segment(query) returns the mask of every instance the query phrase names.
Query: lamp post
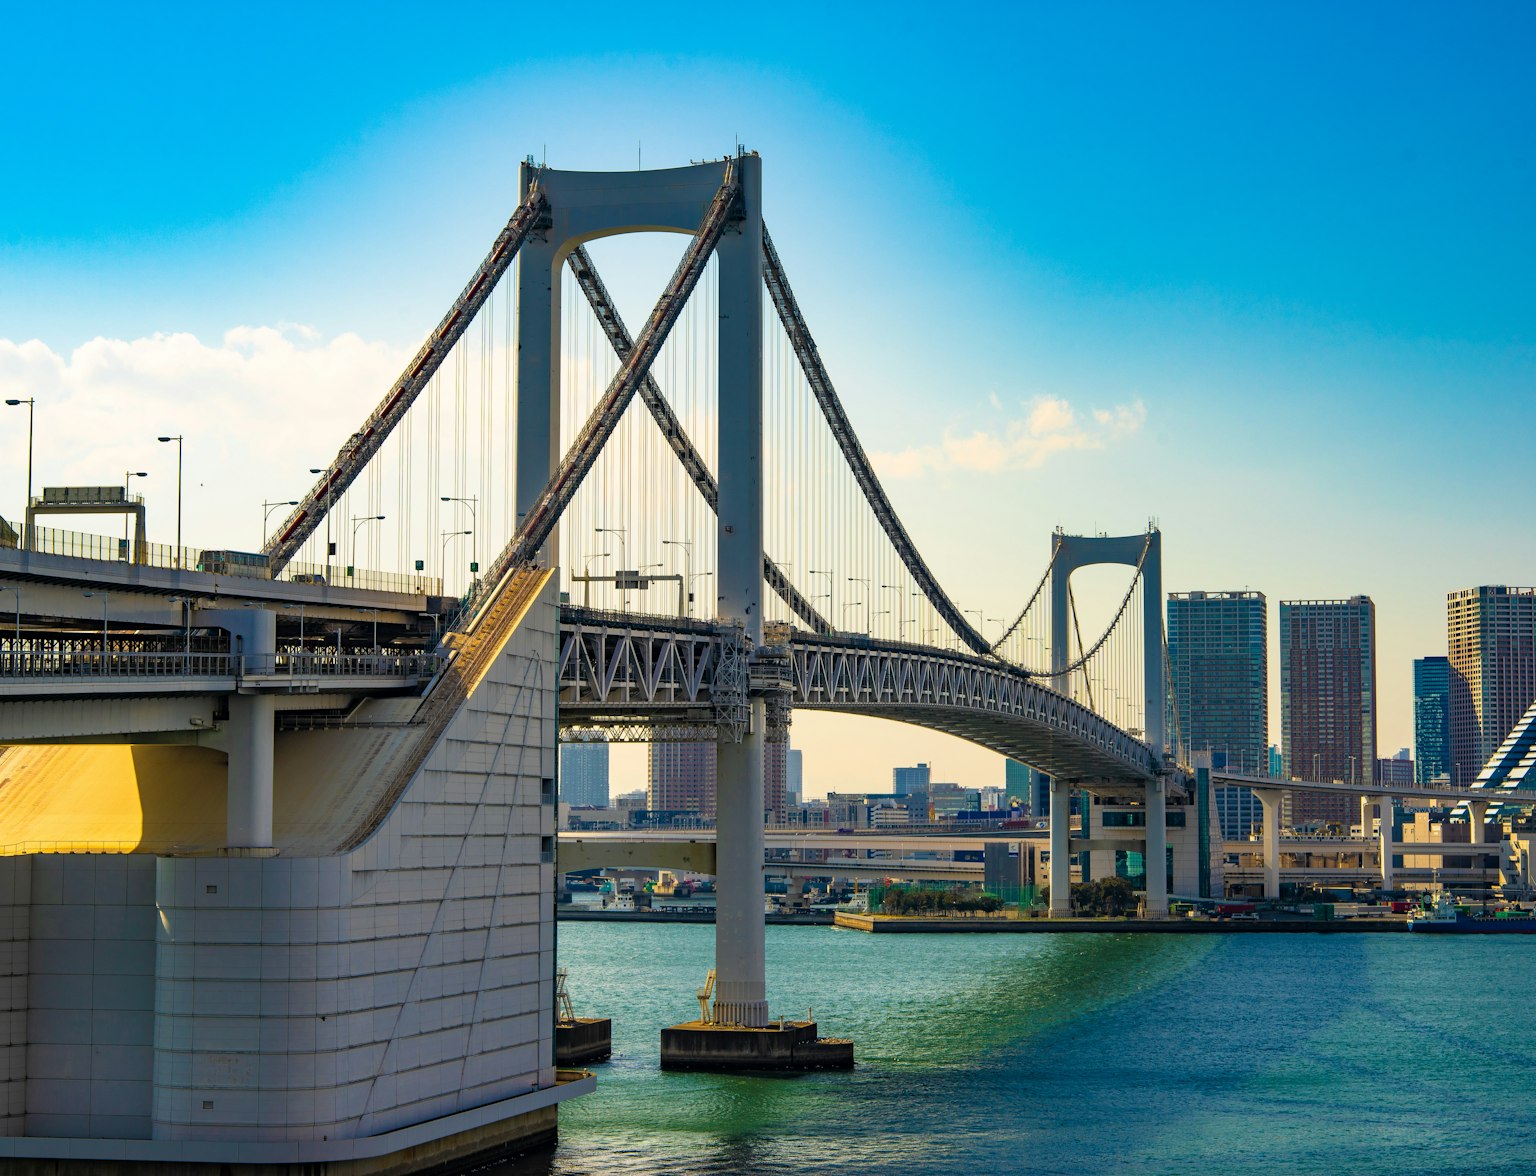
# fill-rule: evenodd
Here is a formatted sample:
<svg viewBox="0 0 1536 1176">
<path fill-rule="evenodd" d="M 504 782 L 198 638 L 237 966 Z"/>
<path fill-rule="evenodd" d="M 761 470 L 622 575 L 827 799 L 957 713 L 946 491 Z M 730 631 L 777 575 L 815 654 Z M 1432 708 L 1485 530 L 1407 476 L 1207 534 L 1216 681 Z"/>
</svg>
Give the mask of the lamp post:
<svg viewBox="0 0 1536 1176">
<path fill-rule="evenodd" d="M 467 529 L 462 530 L 441 532 L 442 540 L 440 551 L 440 566 L 443 574 L 445 591 L 447 582 L 446 567 L 446 546 L 455 538 L 469 535 L 473 532 Z"/>
<path fill-rule="evenodd" d="M 299 643 L 300 653 L 304 648 L 304 601 L 295 604 L 287 604 L 283 606 L 286 609 L 297 609 L 299 616 Z"/>
<path fill-rule="evenodd" d="M 363 525 L 377 521 L 384 521 L 387 516 L 380 515 L 376 516 L 356 516 L 351 519 L 352 531 L 349 549 L 353 562 L 354 573 L 352 577 L 355 581 L 355 567 L 358 562 L 356 550 L 356 538 L 358 529 Z"/>
<path fill-rule="evenodd" d="M 607 533 L 618 537 L 620 548 L 619 562 L 621 566 L 615 569 L 616 580 L 625 570 L 622 566 L 626 561 L 626 546 L 627 528 L 619 528 L 595 527 L 595 531 L 600 534 Z M 627 589 L 620 587 L 620 594 L 621 610 L 627 611 Z"/>
<path fill-rule="evenodd" d="M 870 590 L 871 580 L 866 577 L 849 576 L 846 581 L 861 583 L 865 589 L 865 598 L 863 602 L 866 608 L 866 626 L 865 631 L 868 632 L 869 626 Z M 846 607 L 844 611 L 846 615 Z"/>
<path fill-rule="evenodd" d="M 891 591 L 896 593 L 897 607 L 897 619 L 898 635 L 904 631 L 906 626 L 905 598 L 900 587 L 894 585 L 882 584 L 880 587 L 882 591 Z"/>
<path fill-rule="evenodd" d="M 1313 755 L 1313 780 L 1317 782 L 1320 772 L 1319 764 L 1320 760 L 1320 753 L 1315 752 Z"/>
<path fill-rule="evenodd" d="M 884 610 L 877 610 L 868 616 L 869 635 L 873 636 L 873 620 L 878 617 L 891 614 L 891 610 L 886 609 Z"/>
<path fill-rule="evenodd" d="M 471 562 L 474 566 L 470 569 L 473 576 L 478 573 L 478 526 L 477 519 L 478 495 L 465 497 L 440 496 L 440 500 L 444 502 L 455 502 L 466 506 L 471 514 Z"/>
<path fill-rule="evenodd" d="M 131 478 L 136 477 L 143 478 L 149 475 L 144 471 L 125 471 L 125 480 L 124 484 L 125 496 L 125 505 L 131 502 Z M 125 515 L 125 546 L 130 537 L 131 515 Z"/>
<path fill-rule="evenodd" d="M 265 546 L 267 539 L 267 527 L 272 509 L 282 506 L 299 506 L 299 500 L 264 500 L 262 504 L 263 510 L 263 518 L 261 534 L 261 546 Z"/>
<path fill-rule="evenodd" d="M 31 503 L 33 483 L 33 444 L 35 405 L 35 397 L 27 398 L 10 398 L 4 402 L 9 406 L 19 406 L 24 404 L 28 407 L 27 488 L 24 507 L 29 508 Z M 26 526 L 23 547 L 27 550 L 32 550 L 32 527 Z"/>
<path fill-rule="evenodd" d="M 14 646 L 12 650 L 12 662 L 14 666 L 19 658 L 20 652 L 21 630 L 20 585 L 5 585 L 0 587 L 0 591 L 8 591 L 14 594 L 15 600 L 15 619 Z"/>
<path fill-rule="evenodd" d="M 182 605 L 184 617 L 184 659 L 189 659 L 190 653 L 190 615 L 192 606 L 194 602 L 192 598 L 186 597 L 170 597 L 167 602 Z M 184 670 L 187 664 L 184 660 Z"/>
<path fill-rule="evenodd" d="M 689 579 L 687 585 L 687 592 L 691 600 L 693 596 L 693 581 L 710 577 L 714 574 L 711 570 L 693 574 Z M 714 610 L 712 610 L 710 615 L 714 616 Z"/>
<path fill-rule="evenodd" d="M 680 541 L 663 539 L 661 544 L 682 547 L 684 554 L 684 576 L 687 614 L 691 619 L 693 602 L 692 591 L 691 562 L 691 552 L 692 544 L 691 540 Z"/>
<path fill-rule="evenodd" d="M 108 614 L 110 595 L 110 590 L 88 590 L 83 593 L 83 597 L 90 598 L 95 596 L 99 593 L 103 601 L 102 628 L 102 640 L 103 670 L 107 650 L 108 634 Z"/>
<path fill-rule="evenodd" d="M 175 565 L 179 570 L 182 566 L 183 459 L 184 437 L 180 435 L 170 436 L 158 436 L 158 441 L 162 443 L 176 442 L 178 454 L 177 465 L 177 519 Z"/>
<path fill-rule="evenodd" d="M 584 566 L 583 577 L 584 590 L 583 595 L 583 607 L 589 606 L 590 600 L 590 571 L 591 565 L 594 560 L 609 558 L 612 553 L 606 552 L 588 555 Z"/>
<path fill-rule="evenodd" d="M 835 580 L 833 572 L 829 570 L 809 569 L 807 575 L 825 575 L 829 581 L 825 595 L 828 602 L 828 611 L 833 612 L 835 605 L 833 587 Z M 813 601 L 820 596 L 812 596 Z"/>
<path fill-rule="evenodd" d="M 332 478 L 327 476 L 324 503 L 324 511 L 326 518 L 326 537 L 325 578 L 328 584 L 330 580 L 330 559 L 334 552 L 334 545 L 332 541 L 331 520 L 330 514 Z M 312 468 L 308 471 L 314 475 L 329 475 L 329 467 L 323 468 Z"/>
</svg>

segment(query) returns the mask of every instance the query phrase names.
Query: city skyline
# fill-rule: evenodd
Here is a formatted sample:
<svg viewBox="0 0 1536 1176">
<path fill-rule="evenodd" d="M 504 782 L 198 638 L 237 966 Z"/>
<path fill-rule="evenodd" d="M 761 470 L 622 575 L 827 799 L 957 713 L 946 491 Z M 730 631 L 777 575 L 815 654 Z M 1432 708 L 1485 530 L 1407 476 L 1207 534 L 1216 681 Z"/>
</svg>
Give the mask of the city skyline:
<svg viewBox="0 0 1536 1176">
<path fill-rule="evenodd" d="M 1046 563 L 1050 530 L 1134 532 L 1152 515 L 1164 527 L 1166 589 L 1259 589 L 1273 600 L 1368 595 L 1378 604 L 1381 746 L 1413 743 L 1412 660 L 1445 653 L 1445 595 L 1471 585 L 1536 583 L 1536 555 L 1520 537 L 1532 473 L 1469 512 L 1451 496 L 1423 493 L 1419 457 L 1479 470 L 1491 428 L 1516 436 L 1531 429 L 1530 148 L 1517 117 L 1534 96 L 1508 25 L 1530 30 L 1528 12 L 1493 6 L 1469 17 L 1423 9 L 1341 13 L 1320 56 L 1315 37 L 1249 13 L 1118 13 L 1114 35 L 1088 38 L 1050 9 L 1022 9 L 985 45 L 958 29 L 934 32 L 950 55 L 839 13 L 823 15 L 824 46 L 807 46 L 792 14 L 766 16 L 741 64 L 725 65 L 700 33 L 641 34 L 621 52 L 511 52 L 497 44 L 422 49 L 401 9 L 385 9 L 363 34 L 344 12 L 311 15 L 304 38 L 248 38 L 235 11 L 212 14 L 196 35 L 247 46 L 243 52 L 197 53 L 173 19 L 96 9 L 63 60 L 44 14 L 15 14 L 16 33 L 37 48 L 15 67 L 27 115 L 6 120 L 19 183 L 0 195 L 0 394 L 37 398 L 36 484 L 95 484 L 144 469 L 154 538 L 169 539 L 175 468 L 159 432 L 186 433 L 188 541 L 254 547 L 262 500 L 294 498 L 394 377 L 463 282 L 515 201 L 515 162 L 528 152 L 564 168 L 666 167 L 743 144 L 762 151 L 773 231 L 848 409 L 917 545 L 964 608 L 1010 617 Z M 971 787 L 1002 777 L 996 756 L 940 736 L 858 720 L 798 715 L 793 738 L 810 752 L 805 792 L 875 786 L 893 763 L 931 761 Z M 628 318 L 651 299 L 672 249 L 641 241 L 593 248 Z M 0 516 L 13 517 L 24 487 L 25 415 L 0 411 Z M 333 53 L 363 35 L 377 60 L 412 50 L 412 77 L 382 79 L 363 53 Z M 918 71 L 948 98 L 934 110 L 898 79 Z M 912 234 L 913 210 L 940 208 L 945 232 Z M 1085 577 L 1082 600 L 1118 595 L 1109 575 Z M 1007 45 L 1052 46 L 1020 72 Z M 1278 657 L 1270 657 L 1271 730 L 1278 730 Z M 850 37 L 869 50 L 853 63 L 828 48 Z M 1402 553 L 1429 550 L 1433 559 L 1401 576 Z M 857 749 L 876 740 L 891 760 L 875 766 Z M 1305 66 L 1310 88 L 1299 98 L 1285 82 Z"/>
</svg>

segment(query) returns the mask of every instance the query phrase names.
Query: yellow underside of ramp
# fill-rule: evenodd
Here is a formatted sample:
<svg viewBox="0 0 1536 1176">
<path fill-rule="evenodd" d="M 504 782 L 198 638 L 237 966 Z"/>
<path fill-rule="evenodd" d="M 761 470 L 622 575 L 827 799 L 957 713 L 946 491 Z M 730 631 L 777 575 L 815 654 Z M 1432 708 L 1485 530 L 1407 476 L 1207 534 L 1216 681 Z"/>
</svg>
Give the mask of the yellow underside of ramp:
<svg viewBox="0 0 1536 1176">
<path fill-rule="evenodd" d="M 274 749 L 274 840 L 279 852 L 305 856 L 333 854 L 362 843 L 387 816 L 537 600 L 553 572 L 534 569 L 512 575 L 473 630 L 456 640 L 454 657 L 424 699 L 384 699 L 363 703 L 348 728 L 279 732 Z M 19 745 L 0 749 L 0 855 L 45 852 L 209 852 L 225 846 L 227 757 L 217 750 L 189 745 Z"/>
</svg>

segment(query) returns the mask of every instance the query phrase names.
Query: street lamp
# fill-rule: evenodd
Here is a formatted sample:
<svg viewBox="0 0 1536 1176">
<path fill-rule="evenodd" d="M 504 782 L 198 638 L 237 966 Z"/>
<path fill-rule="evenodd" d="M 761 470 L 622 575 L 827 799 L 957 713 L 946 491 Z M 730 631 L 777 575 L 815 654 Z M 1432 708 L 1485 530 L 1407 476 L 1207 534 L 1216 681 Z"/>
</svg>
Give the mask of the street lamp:
<svg viewBox="0 0 1536 1176">
<path fill-rule="evenodd" d="M 17 664 L 20 654 L 21 627 L 20 590 L 19 585 L 0 585 L 0 591 L 8 591 L 13 593 L 15 597 L 15 626 L 14 647 L 12 651 L 12 657 L 13 665 Z"/>
<path fill-rule="evenodd" d="M 618 537 L 620 548 L 620 567 L 615 569 L 616 578 L 621 575 L 625 569 L 622 566 L 626 561 L 626 546 L 627 528 L 620 528 L 595 527 L 595 531 L 600 534 L 605 533 L 612 534 Z M 621 610 L 627 611 L 627 589 L 620 588 L 620 595 Z"/>
<path fill-rule="evenodd" d="M 866 607 L 866 632 L 868 631 L 869 625 L 869 602 L 871 581 L 868 577 L 849 576 L 846 581 L 862 583 L 865 589 L 865 599 L 863 602 Z"/>
<path fill-rule="evenodd" d="M 446 547 L 454 538 L 473 534 L 469 529 L 441 532 L 442 540 L 440 552 L 440 565 L 444 579 L 444 588 L 446 589 L 447 572 L 446 565 Z"/>
<path fill-rule="evenodd" d="M 131 478 L 136 477 L 143 478 L 149 476 L 147 472 L 141 471 L 125 471 L 125 503 L 131 501 Z M 125 545 L 129 538 L 130 532 L 130 516 L 125 515 Z"/>
<path fill-rule="evenodd" d="M 689 579 L 687 586 L 687 590 L 690 600 L 693 596 L 693 581 L 710 577 L 714 574 L 711 570 L 693 574 Z M 714 615 L 713 610 L 711 615 Z"/>
<path fill-rule="evenodd" d="M 28 449 L 27 472 L 27 494 L 24 506 L 30 508 L 32 495 L 33 477 L 33 441 L 35 406 L 35 397 L 27 398 L 10 398 L 4 402 L 9 406 L 19 406 L 25 404 L 28 408 Z M 24 549 L 32 550 L 31 525 L 25 527 Z"/>
<path fill-rule="evenodd" d="M 905 600 L 901 588 L 895 585 L 882 584 L 880 587 L 882 591 L 891 591 L 896 593 L 898 633 L 904 632 L 906 626 L 905 613 Z"/>
<path fill-rule="evenodd" d="M 286 609 L 297 609 L 299 617 L 299 646 L 301 653 L 304 648 L 304 611 L 305 603 L 301 601 L 296 604 L 286 604 L 282 606 Z"/>
<path fill-rule="evenodd" d="M 190 658 L 190 618 L 192 606 L 195 602 L 192 597 L 169 597 L 167 603 L 181 604 L 184 616 L 184 658 Z"/>
<path fill-rule="evenodd" d="M 263 520 L 261 534 L 261 546 L 265 546 L 267 539 L 267 526 L 272 509 L 282 506 L 299 506 L 299 500 L 264 500 L 262 504 L 263 510 Z"/>
<path fill-rule="evenodd" d="M 177 520 L 175 565 L 179 570 L 182 565 L 182 519 L 183 499 L 182 495 L 183 481 L 183 435 L 170 436 L 166 435 L 157 438 L 160 443 L 176 442 L 178 452 L 177 475 Z"/>
<path fill-rule="evenodd" d="M 109 590 L 99 590 L 103 603 L 102 626 L 102 648 L 103 660 L 107 651 L 108 633 L 108 610 L 110 595 Z M 88 590 L 83 593 L 84 598 L 92 598 L 99 593 Z"/>
<path fill-rule="evenodd" d="M 326 518 L 326 542 L 325 579 L 328 584 L 331 578 L 330 559 L 335 553 L 332 538 L 330 510 L 331 498 L 331 489 L 334 479 L 327 476 L 326 481 L 324 504 L 324 511 Z M 309 472 L 314 475 L 329 475 L 329 468 L 318 468 L 310 467 Z"/>
<path fill-rule="evenodd" d="M 584 590 L 583 595 L 583 607 L 589 606 L 590 600 L 590 570 L 593 560 L 609 558 L 612 553 L 606 552 L 592 554 L 587 556 L 583 573 Z"/>
<path fill-rule="evenodd" d="M 828 579 L 827 593 L 812 595 L 812 600 L 819 599 L 824 594 L 828 602 L 828 608 L 830 612 L 835 605 L 833 593 L 834 577 L 833 571 L 825 570 L 810 569 L 807 575 L 825 575 Z"/>
<path fill-rule="evenodd" d="M 1320 753 L 1315 752 L 1313 755 L 1313 780 L 1317 782 L 1320 772 L 1319 764 L 1320 758 Z"/>
<path fill-rule="evenodd" d="M 477 518 L 478 496 L 459 497 L 449 496 L 440 496 L 440 500 L 444 502 L 455 502 L 466 506 L 471 512 L 471 552 L 472 574 L 478 574 L 478 561 Z"/>
<path fill-rule="evenodd" d="M 376 516 L 353 516 L 352 521 L 352 532 L 349 550 L 353 561 L 354 572 L 353 578 L 355 581 L 355 567 L 358 562 L 356 551 L 356 537 L 358 529 L 363 525 L 372 522 L 385 520 L 386 516 L 380 515 Z"/>
<path fill-rule="evenodd" d="M 693 598 L 692 599 L 691 556 L 692 540 L 679 541 L 663 539 L 661 544 L 666 545 L 678 546 L 684 550 L 684 574 L 687 614 L 691 619 Z"/>
</svg>

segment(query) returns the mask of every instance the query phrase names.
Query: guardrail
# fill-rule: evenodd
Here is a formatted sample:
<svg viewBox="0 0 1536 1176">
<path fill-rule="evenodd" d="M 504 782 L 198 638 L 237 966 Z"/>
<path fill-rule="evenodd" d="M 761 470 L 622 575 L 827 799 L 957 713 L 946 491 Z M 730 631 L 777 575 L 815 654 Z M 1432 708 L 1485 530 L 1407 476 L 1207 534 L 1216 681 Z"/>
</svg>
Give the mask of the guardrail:
<svg viewBox="0 0 1536 1176">
<path fill-rule="evenodd" d="M 0 650 L 0 678 L 16 681 L 65 678 L 124 679 L 159 679 L 176 677 L 248 679 L 381 677 L 417 679 L 429 678 L 439 670 L 441 659 L 437 654 L 346 653 L 280 653 L 263 655 L 241 655 L 194 652 L 131 652 L 75 650 Z"/>
</svg>

